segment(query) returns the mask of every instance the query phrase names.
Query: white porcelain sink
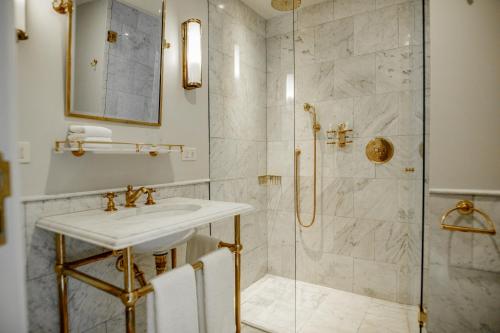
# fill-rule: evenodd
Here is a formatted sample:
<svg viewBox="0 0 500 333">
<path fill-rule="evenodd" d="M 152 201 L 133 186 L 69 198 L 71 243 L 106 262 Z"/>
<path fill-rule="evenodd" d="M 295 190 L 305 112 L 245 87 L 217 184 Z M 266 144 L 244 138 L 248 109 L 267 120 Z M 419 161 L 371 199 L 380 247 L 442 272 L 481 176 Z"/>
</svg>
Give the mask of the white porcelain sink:
<svg viewBox="0 0 500 333">
<path fill-rule="evenodd" d="M 172 249 L 188 241 L 195 233 L 195 229 L 189 229 L 159 238 L 151 241 L 139 244 L 134 247 L 134 252 L 139 254 L 144 253 L 163 253 Z M 189 214 L 202 208 L 200 205 L 190 204 L 158 204 L 156 205 L 141 207 L 137 209 L 137 216 L 143 216 L 159 218 L 165 217 L 166 218 L 182 215 Z"/>
<path fill-rule="evenodd" d="M 106 212 L 102 209 L 84 211 L 43 218 L 36 222 L 37 227 L 93 244 L 112 250 L 119 250 L 128 247 L 133 247 L 136 253 L 167 251 L 187 241 L 193 234 L 196 228 L 212 223 L 216 223 L 230 217 L 247 213 L 253 210 L 252 206 L 245 204 L 185 198 L 178 197 L 159 200 L 156 205 L 131 208 L 118 207 L 118 211 L 112 212 Z"/>
</svg>

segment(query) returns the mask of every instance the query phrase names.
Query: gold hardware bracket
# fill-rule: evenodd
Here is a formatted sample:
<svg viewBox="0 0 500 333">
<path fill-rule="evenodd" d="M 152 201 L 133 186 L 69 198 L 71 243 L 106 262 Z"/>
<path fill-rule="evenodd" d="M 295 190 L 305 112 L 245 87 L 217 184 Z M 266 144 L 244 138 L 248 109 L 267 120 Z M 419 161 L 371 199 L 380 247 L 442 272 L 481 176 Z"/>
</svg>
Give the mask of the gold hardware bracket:
<svg viewBox="0 0 500 333">
<path fill-rule="evenodd" d="M 108 30 L 107 35 L 107 42 L 112 43 L 116 43 L 118 38 L 118 33 L 114 31 L 110 30 Z"/>
<path fill-rule="evenodd" d="M 29 39 L 29 35 L 24 31 L 20 29 L 16 29 L 17 42 L 18 41 L 22 41 L 27 40 Z"/>
<path fill-rule="evenodd" d="M 495 226 L 489 215 L 474 206 L 473 202 L 466 200 L 461 200 L 457 202 L 454 208 L 450 209 L 442 216 L 441 221 L 441 228 L 447 230 L 452 231 L 456 231 L 478 233 L 494 235 L 496 234 Z M 464 216 L 473 214 L 475 212 L 482 216 L 489 228 L 481 228 L 462 226 L 444 224 L 449 215 L 455 211 Z"/>
<path fill-rule="evenodd" d="M 427 323 L 428 317 L 427 310 L 423 308 L 421 308 L 418 315 L 418 322 L 420 327 L 422 327 Z"/>
<path fill-rule="evenodd" d="M 55 11 L 60 14 L 65 14 L 72 13 L 73 7 L 73 2 L 70 0 L 55 0 L 52 2 L 52 6 Z"/>
<path fill-rule="evenodd" d="M 11 195 L 10 180 L 10 165 L 8 161 L 3 160 L 2 154 L 0 152 L 0 213 L 0 245 L 5 244 L 6 240 L 5 223 L 5 212 L 4 203 L 5 199 Z"/>
</svg>

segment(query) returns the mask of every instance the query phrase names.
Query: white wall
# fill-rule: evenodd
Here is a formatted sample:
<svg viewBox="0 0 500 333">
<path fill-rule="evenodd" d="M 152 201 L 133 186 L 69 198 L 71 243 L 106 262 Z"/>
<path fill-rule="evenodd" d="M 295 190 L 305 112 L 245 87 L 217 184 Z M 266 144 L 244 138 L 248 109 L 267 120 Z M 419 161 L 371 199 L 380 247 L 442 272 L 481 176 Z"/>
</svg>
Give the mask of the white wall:
<svg viewBox="0 0 500 333">
<path fill-rule="evenodd" d="M 430 185 L 431 189 L 480 190 L 500 190 L 500 23 L 500 0 L 476 0 L 469 6 L 468 1 L 446 0 L 434 0 L 430 2 L 431 52 L 431 86 Z"/>
<path fill-rule="evenodd" d="M 5 200 L 6 238 L 6 243 L 0 246 L 0 296 L 0 332 L 27 332 L 26 297 L 25 276 L 24 227 L 22 221 L 21 209 L 19 205 L 19 186 L 18 169 L 15 163 L 11 163 L 11 189 L 12 195 Z M 16 155 L 14 145 L 16 126 L 15 100 L 13 97 L 16 87 L 11 83 L 15 82 L 15 51 L 13 15 L 13 1 L 0 1 L 0 60 L 0 120 L 0 151 L 3 155 L 3 159 L 11 162 L 15 160 Z"/>
<path fill-rule="evenodd" d="M 167 0 L 166 38 L 173 46 L 166 51 L 164 66 L 164 101 L 163 124 L 161 128 L 154 128 L 84 120 L 64 117 L 64 78 L 67 17 L 56 13 L 52 10 L 50 1 L 28 0 L 27 23 L 30 39 L 18 45 L 19 94 L 18 99 L 20 122 L 18 140 L 31 142 L 32 159 L 30 164 L 22 165 L 23 195 L 34 195 L 60 193 L 119 187 L 127 185 L 162 183 L 184 180 L 208 178 L 209 159 L 208 118 L 208 31 L 208 10 L 206 1 L 194 0 Z M 90 123 L 106 126 L 114 130 L 114 139 L 121 140 L 184 144 L 198 149 L 198 160 L 194 162 L 182 162 L 179 155 L 161 156 L 153 159 L 145 156 L 97 156 L 87 155 L 81 158 L 76 158 L 69 155 L 55 155 L 52 151 L 54 140 L 64 138 L 67 126 L 72 123 Z M 204 84 L 203 88 L 187 92 L 182 87 L 180 23 L 190 17 L 200 18 L 204 24 Z"/>
</svg>

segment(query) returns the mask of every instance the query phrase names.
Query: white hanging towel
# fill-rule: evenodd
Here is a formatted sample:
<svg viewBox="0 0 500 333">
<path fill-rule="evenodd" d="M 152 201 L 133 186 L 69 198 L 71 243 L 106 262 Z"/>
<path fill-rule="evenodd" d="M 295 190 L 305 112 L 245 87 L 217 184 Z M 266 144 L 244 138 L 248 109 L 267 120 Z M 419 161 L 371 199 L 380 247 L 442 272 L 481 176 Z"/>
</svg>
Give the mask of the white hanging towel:
<svg viewBox="0 0 500 333">
<path fill-rule="evenodd" d="M 185 265 L 181 267 L 155 277 L 151 281 L 154 292 L 147 295 L 147 305 L 148 333 L 199 333 L 198 314 L 195 273 L 192 265 Z"/>
<path fill-rule="evenodd" d="M 195 235 L 187 242 L 186 257 L 186 262 L 193 264 L 201 257 L 209 253 L 218 249 L 218 245 L 221 241 L 219 239 L 203 235 Z"/>
<path fill-rule="evenodd" d="M 206 333 L 234 333 L 236 330 L 235 320 L 234 295 L 234 270 L 233 255 L 226 247 L 213 252 L 199 259 L 203 262 L 203 286 Z"/>
<path fill-rule="evenodd" d="M 111 138 L 112 136 L 112 131 L 109 129 L 105 127 L 96 126 L 84 125 L 70 125 L 68 131 L 71 133 L 69 134 L 74 133 L 83 134 L 87 137 L 104 137 Z"/>
</svg>

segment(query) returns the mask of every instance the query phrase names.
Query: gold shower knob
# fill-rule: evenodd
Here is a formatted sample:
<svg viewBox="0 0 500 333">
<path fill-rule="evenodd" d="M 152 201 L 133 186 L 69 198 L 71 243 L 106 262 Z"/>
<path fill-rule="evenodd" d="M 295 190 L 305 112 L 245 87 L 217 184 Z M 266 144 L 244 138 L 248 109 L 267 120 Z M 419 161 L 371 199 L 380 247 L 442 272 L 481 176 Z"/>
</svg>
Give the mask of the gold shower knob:
<svg viewBox="0 0 500 333">
<path fill-rule="evenodd" d="M 366 155 L 369 160 L 377 164 L 383 164 L 388 162 L 392 159 L 394 152 L 394 148 L 392 143 L 388 140 L 384 138 L 380 137 L 376 137 L 369 142 L 368 143 L 365 150 Z"/>
</svg>

